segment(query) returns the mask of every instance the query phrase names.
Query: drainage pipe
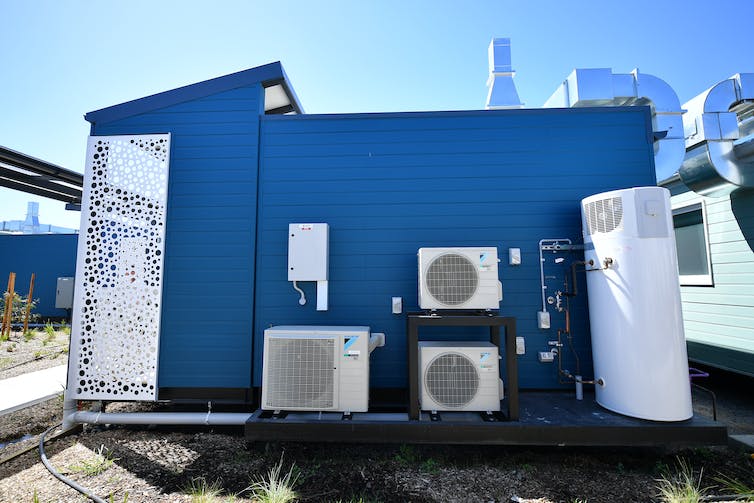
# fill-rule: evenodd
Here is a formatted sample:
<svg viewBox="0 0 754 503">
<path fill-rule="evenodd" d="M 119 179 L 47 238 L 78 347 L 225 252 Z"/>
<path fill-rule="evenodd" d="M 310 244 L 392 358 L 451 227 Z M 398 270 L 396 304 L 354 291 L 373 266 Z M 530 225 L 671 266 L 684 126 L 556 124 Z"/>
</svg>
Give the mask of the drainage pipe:
<svg viewBox="0 0 754 503">
<path fill-rule="evenodd" d="M 187 413 L 172 412 L 110 413 L 86 411 L 77 411 L 66 418 L 67 423 L 109 424 L 130 425 L 160 425 L 235 426 L 242 426 L 252 417 L 252 413 L 191 412 Z"/>
<path fill-rule="evenodd" d="M 44 447 L 45 439 L 46 435 L 62 425 L 58 424 L 48 429 L 40 436 L 39 449 L 40 459 L 47 470 L 56 478 L 70 487 L 74 489 L 95 503 L 107 503 L 102 499 L 93 494 L 90 490 L 78 484 L 74 481 L 64 476 L 57 471 L 48 460 Z"/>
</svg>

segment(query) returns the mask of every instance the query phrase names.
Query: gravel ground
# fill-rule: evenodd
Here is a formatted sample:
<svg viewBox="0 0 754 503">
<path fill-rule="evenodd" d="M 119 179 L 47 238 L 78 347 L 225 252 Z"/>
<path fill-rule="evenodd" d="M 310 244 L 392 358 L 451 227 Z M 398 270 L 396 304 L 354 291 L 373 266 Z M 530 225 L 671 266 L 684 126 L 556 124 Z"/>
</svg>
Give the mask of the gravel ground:
<svg viewBox="0 0 754 503">
<path fill-rule="evenodd" d="M 280 463 L 284 472 L 294 467 L 300 501 L 371 501 L 454 502 L 479 501 L 547 503 L 564 502 L 657 502 L 657 478 L 677 472 L 678 458 L 686 461 L 713 495 L 731 492 L 714 479 L 723 475 L 754 487 L 754 460 L 750 453 L 724 447 L 677 450 L 653 449 L 519 448 L 491 447 L 292 443 L 247 444 L 240 429 L 85 427 L 82 432 L 52 440 L 47 445 L 47 455 L 56 469 L 107 500 L 117 502 L 200 502 L 191 496 L 190 487 L 203 481 L 220 484 L 221 497 L 205 501 L 254 501 L 248 488 L 252 481 L 265 477 L 269 469 Z M 52 477 L 38 460 L 38 434 L 61 419 L 62 400 L 54 399 L 37 406 L 1 417 L 0 443 L 32 433 L 35 437 L 0 448 L 0 502 L 40 501 L 45 502 L 82 502 L 82 496 Z M 754 380 L 737 376 L 714 377 L 702 384 L 717 391 L 720 418 L 730 424 L 731 433 L 754 433 L 754 400 L 749 391 Z M 9 377 L 15 371 L 36 370 L 65 362 L 58 357 L 38 359 L 12 369 L 0 370 L 0 378 Z M 42 335 L 30 341 L 27 349 L 19 339 L 13 355 L 19 363 L 37 350 L 32 345 L 45 348 Z M 155 406 L 150 404 L 109 403 L 108 411 L 152 410 Z M 705 393 L 694 392 L 696 413 L 711 414 L 711 402 Z"/>
<path fill-rule="evenodd" d="M 23 374 L 56 366 L 67 364 L 69 335 L 61 331 L 56 331 L 51 335 L 39 330 L 32 330 L 30 338 L 25 338 L 20 331 L 11 332 L 10 340 L 0 342 L 0 379 L 5 379 Z"/>
</svg>

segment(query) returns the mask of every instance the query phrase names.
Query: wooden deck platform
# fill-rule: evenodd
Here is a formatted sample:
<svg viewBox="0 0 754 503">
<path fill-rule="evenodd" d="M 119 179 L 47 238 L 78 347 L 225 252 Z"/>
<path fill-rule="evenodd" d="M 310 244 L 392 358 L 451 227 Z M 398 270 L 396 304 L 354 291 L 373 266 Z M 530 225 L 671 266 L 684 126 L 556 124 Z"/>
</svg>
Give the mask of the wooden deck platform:
<svg viewBox="0 0 754 503">
<path fill-rule="evenodd" d="M 245 425 L 245 435 L 248 441 L 287 441 L 434 444 L 552 445 L 557 446 L 658 446 L 723 445 L 728 442 L 726 426 L 709 418 L 695 416 L 689 420 L 680 422 L 655 422 L 626 417 L 606 410 L 594 402 L 594 396 L 586 393 L 582 401 L 575 400 L 573 393 L 547 392 L 520 392 L 520 421 L 486 420 L 479 413 L 461 412 L 442 412 L 434 421 L 426 411 L 421 413 L 419 420 L 409 420 L 408 412 L 354 413 L 349 420 L 340 413 L 313 413 L 291 412 L 272 417 L 269 411 L 257 410 Z"/>
</svg>

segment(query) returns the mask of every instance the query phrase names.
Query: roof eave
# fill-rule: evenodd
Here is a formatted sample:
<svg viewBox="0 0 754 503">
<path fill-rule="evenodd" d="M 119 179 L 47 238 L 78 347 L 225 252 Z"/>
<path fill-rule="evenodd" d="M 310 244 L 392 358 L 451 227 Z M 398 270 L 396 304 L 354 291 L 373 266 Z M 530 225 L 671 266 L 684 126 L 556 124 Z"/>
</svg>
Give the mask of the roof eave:
<svg viewBox="0 0 754 503">
<path fill-rule="evenodd" d="M 184 102 L 202 98 L 214 94 L 258 83 L 264 86 L 282 82 L 283 86 L 290 98 L 296 112 L 301 113 L 301 107 L 295 94 L 279 61 L 238 72 L 159 93 L 123 103 L 87 113 L 84 117 L 89 123 L 106 123 Z"/>
</svg>

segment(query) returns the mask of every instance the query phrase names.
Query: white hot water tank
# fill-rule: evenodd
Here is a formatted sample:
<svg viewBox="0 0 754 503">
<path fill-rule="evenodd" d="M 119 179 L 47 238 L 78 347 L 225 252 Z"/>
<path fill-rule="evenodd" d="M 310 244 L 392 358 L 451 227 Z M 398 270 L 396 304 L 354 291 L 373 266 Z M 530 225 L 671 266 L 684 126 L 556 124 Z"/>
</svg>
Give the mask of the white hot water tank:
<svg viewBox="0 0 754 503">
<path fill-rule="evenodd" d="M 659 187 L 640 187 L 597 194 L 582 200 L 582 222 L 585 246 L 586 274 L 595 380 L 603 381 L 596 385 L 596 400 L 601 406 L 624 415 L 655 421 L 682 421 L 693 416 L 688 371 L 688 364 L 682 317 L 676 250 L 669 191 Z"/>
</svg>

